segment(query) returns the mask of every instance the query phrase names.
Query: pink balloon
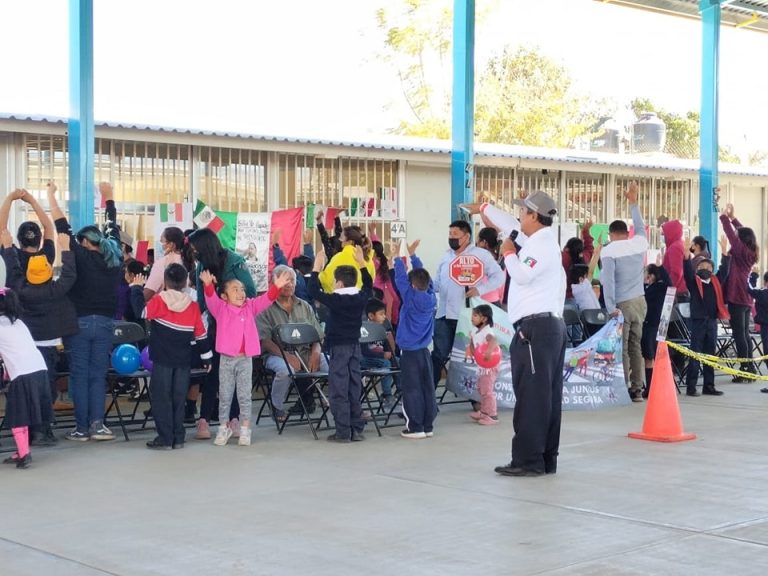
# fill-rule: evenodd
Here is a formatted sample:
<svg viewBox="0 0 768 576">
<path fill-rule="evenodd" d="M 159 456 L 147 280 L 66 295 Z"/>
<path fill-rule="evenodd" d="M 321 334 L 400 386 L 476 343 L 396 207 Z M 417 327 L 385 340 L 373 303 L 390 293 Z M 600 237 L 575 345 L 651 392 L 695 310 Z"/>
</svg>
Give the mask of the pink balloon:
<svg viewBox="0 0 768 576">
<path fill-rule="evenodd" d="M 474 347 L 474 358 L 477 365 L 483 368 L 495 368 L 501 363 L 501 349 L 498 345 L 491 354 L 490 360 L 486 360 L 485 357 L 488 347 L 488 343 L 483 343 Z"/>
</svg>

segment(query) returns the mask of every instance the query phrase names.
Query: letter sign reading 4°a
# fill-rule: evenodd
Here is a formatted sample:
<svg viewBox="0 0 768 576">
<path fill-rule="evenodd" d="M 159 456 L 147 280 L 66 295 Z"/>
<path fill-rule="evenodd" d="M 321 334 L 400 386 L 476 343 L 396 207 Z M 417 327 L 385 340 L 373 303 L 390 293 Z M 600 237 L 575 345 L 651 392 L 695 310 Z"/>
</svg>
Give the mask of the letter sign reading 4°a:
<svg viewBox="0 0 768 576">
<path fill-rule="evenodd" d="M 403 239 L 407 237 L 406 226 L 406 222 L 397 221 L 390 224 L 390 235 L 391 239 Z"/>
<path fill-rule="evenodd" d="M 472 287 L 481 281 L 484 275 L 484 266 L 482 260 L 476 256 L 470 255 L 460 255 L 450 262 L 449 269 L 449 276 L 453 281 L 461 286 Z"/>
</svg>

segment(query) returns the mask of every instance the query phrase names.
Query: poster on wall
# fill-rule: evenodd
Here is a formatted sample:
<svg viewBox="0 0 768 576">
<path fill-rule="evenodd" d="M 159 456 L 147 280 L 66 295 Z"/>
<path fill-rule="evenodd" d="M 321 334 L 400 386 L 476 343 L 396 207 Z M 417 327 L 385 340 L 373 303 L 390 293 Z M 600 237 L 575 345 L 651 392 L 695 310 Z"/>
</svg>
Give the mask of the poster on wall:
<svg viewBox="0 0 768 576">
<path fill-rule="evenodd" d="M 268 288 L 269 252 L 270 245 L 271 213 L 238 213 L 237 220 L 235 247 L 236 252 L 244 257 L 246 265 L 255 284 L 257 292 L 265 292 Z"/>
<path fill-rule="evenodd" d="M 563 369 L 564 382 L 562 410 L 594 410 L 631 403 L 624 380 L 621 335 L 623 322 L 620 317 L 611 319 L 596 333 L 578 347 L 567 349 Z M 446 383 L 447 389 L 460 397 L 476 401 L 480 399 L 477 387 L 477 366 L 468 351 L 469 340 L 472 328 L 471 319 L 471 308 L 465 308 L 459 318 Z M 513 408 L 515 403 L 509 358 L 509 348 L 514 332 L 505 311 L 492 305 L 495 335 L 503 354 L 494 390 L 499 408 Z M 478 299 L 472 299 L 473 307 L 484 302 Z"/>
</svg>

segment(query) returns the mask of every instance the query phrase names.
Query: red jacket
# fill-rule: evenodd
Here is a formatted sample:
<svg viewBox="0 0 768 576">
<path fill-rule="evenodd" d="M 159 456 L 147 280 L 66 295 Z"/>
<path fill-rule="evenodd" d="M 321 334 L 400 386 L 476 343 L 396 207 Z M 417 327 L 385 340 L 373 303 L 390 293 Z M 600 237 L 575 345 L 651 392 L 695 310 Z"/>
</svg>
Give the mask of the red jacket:
<svg viewBox="0 0 768 576">
<path fill-rule="evenodd" d="M 566 274 L 566 299 L 572 299 L 573 297 L 570 281 L 570 271 L 573 264 L 569 251 L 563 250 L 561 254 L 562 265 Z M 587 227 L 582 227 L 581 233 L 584 246 L 582 256 L 585 264 L 589 264 L 593 254 L 593 239 Z"/>
<path fill-rule="evenodd" d="M 679 220 L 671 220 L 661 225 L 664 236 L 666 248 L 663 259 L 663 266 L 667 271 L 678 293 L 688 293 L 688 289 L 684 278 L 682 262 L 687 257 L 685 245 L 683 241 L 683 226 Z"/>
</svg>

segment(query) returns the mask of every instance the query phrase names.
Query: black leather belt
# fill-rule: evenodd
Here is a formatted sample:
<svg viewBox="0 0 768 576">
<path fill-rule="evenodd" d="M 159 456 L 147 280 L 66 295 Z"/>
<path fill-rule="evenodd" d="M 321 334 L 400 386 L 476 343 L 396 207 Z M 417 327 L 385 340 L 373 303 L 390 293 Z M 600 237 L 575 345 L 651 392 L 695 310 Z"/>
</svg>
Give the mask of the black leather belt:
<svg viewBox="0 0 768 576">
<path fill-rule="evenodd" d="M 540 318 L 548 318 L 552 317 L 556 318 L 560 317 L 558 315 L 550 312 L 545 312 L 543 313 L 538 313 L 525 316 L 521 318 L 513 324 L 513 328 L 516 332 L 518 330 L 522 323 L 528 320 Z"/>
</svg>

